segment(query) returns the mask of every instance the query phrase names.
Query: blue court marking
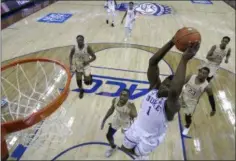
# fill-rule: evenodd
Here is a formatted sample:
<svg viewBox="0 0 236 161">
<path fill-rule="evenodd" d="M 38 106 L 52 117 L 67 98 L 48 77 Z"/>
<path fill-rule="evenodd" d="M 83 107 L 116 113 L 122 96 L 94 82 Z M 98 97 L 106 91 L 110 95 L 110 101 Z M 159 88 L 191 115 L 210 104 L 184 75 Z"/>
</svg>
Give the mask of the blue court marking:
<svg viewBox="0 0 236 161">
<path fill-rule="evenodd" d="M 181 121 L 181 117 L 179 112 L 178 111 L 178 116 L 179 126 L 181 139 L 182 147 L 184 161 L 188 160 L 187 159 L 186 154 L 186 149 L 183 134 L 182 136 L 183 127 Z"/>
<path fill-rule="evenodd" d="M 49 13 L 49 14 L 39 19 L 38 22 L 51 23 L 63 23 L 69 19 L 72 15 L 73 14 L 67 13 Z"/>
<path fill-rule="evenodd" d="M 183 135 L 182 136 L 182 137 L 188 139 L 192 139 L 192 137 L 191 136 Z"/>
<path fill-rule="evenodd" d="M 51 160 L 54 161 L 58 159 L 59 159 L 59 157 L 63 155 L 69 151 L 71 150 L 85 146 L 92 145 L 102 145 L 110 147 L 111 146 L 107 143 L 103 142 L 88 142 L 80 144 L 79 144 L 66 149 L 66 150 L 63 151 L 57 155 Z M 120 147 L 118 147 L 118 150 L 122 151 L 124 153 L 130 157 L 130 158 L 134 159 L 135 158 L 131 155 L 127 153 L 120 149 Z"/>
<path fill-rule="evenodd" d="M 100 69 L 98 68 L 102 69 L 113 70 L 120 71 L 131 72 L 136 73 L 147 74 L 147 72 L 143 71 L 132 70 L 128 70 L 116 68 L 107 67 L 95 66 L 90 66 L 93 68 L 97 68 Z M 159 74 L 162 76 L 170 76 L 167 74 Z"/>
<path fill-rule="evenodd" d="M 149 84 L 149 82 L 147 81 L 136 80 L 123 78 L 117 78 L 108 76 L 104 76 L 98 75 L 93 74 L 92 76 L 94 77 L 101 78 L 109 79 L 122 81 L 133 82 L 138 83 Z"/>
<path fill-rule="evenodd" d="M 210 1 L 212 0 L 191 0 L 192 3 L 199 4 L 205 4 L 209 5 L 210 4 L 214 4 Z"/>
</svg>

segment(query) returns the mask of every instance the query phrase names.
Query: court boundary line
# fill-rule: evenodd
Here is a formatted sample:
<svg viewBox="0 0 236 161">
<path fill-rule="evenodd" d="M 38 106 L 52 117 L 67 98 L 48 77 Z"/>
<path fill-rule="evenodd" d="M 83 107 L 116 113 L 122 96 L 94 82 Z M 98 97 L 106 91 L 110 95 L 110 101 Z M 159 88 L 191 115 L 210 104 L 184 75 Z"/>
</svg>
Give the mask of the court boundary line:
<svg viewBox="0 0 236 161">
<path fill-rule="evenodd" d="M 75 145 L 68 148 L 64 150 L 51 159 L 51 161 L 54 161 L 69 151 L 80 147 L 91 145 L 103 145 L 111 147 L 110 146 L 108 143 L 102 142 L 86 142 L 84 143 Z M 125 154 L 131 158 L 134 159 L 134 157 L 132 155 L 127 153 L 121 149 L 121 148 L 117 146 L 119 151 L 123 152 Z"/>
<path fill-rule="evenodd" d="M 7 59 L 0 63 L 4 63 L 6 61 L 10 61 L 14 59 L 20 58 L 32 54 L 36 54 L 40 52 L 42 52 L 53 49 L 60 48 L 68 47 L 72 47 L 75 45 L 63 45 L 65 46 L 60 46 L 44 49 L 36 51 L 31 52 L 20 56 L 17 56 L 13 58 Z M 122 44 L 135 45 L 139 46 L 148 47 L 159 49 L 161 48 L 150 46 L 137 44 L 121 43 L 114 43 L 116 42 L 112 43 L 111 42 L 103 43 L 105 42 L 98 43 L 100 42 L 96 42 L 92 43 L 86 43 L 89 44 Z M 221 67 L 218 69 L 220 69 L 234 75 L 235 77 L 236 73 L 233 72 L 227 69 Z M 110 48 L 105 48 L 101 50 L 98 50 L 97 52 L 108 49 L 113 48 L 122 48 L 120 47 L 108 47 Z M 136 48 L 130 46 L 126 46 L 124 47 L 137 49 L 145 51 L 147 50 Z M 204 62 L 205 61 L 199 58 L 194 57 L 193 59 L 196 59 L 200 61 L 200 62 Z M 183 55 L 179 52 L 178 52 L 170 50 L 170 52 L 176 53 L 180 55 Z M 152 53 L 150 54 L 155 54 L 153 53 L 148 51 L 146 52 Z M 162 59 L 165 61 L 167 61 L 164 58 Z M 96 52 L 95 53 L 96 55 Z"/>
</svg>

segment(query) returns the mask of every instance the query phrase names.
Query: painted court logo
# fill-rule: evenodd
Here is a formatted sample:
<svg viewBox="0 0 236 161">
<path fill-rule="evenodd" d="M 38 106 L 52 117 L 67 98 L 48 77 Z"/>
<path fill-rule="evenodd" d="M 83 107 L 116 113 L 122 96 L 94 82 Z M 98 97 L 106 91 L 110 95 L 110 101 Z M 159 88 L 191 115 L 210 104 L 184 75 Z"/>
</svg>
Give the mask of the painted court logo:
<svg viewBox="0 0 236 161">
<path fill-rule="evenodd" d="M 51 13 L 47 15 L 38 20 L 38 22 L 51 23 L 63 23 L 67 20 L 72 16 L 72 14 L 62 13 Z"/>
<path fill-rule="evenodd" d="M 166 14 L 170 14 L 171 12 L 171 8 L 167 6 L 162 5 L 154 3 L 139 3 L 141 4 L 137 4 L 135 7 L 135 10 L 140 13 L 144 15 L 149 15 L 158 16 Z"/>
<path fill-rule="evenodd" d="M 169 6 L 157 4 L 158 3 L 152 3 L 147 2 L 143 3 L 139 3 L 134 5 L 135 10 L 143 15 L 147 15 L 160 16 L 166 14 L 171 14 L 172 10 Z M 126 11 L 128 7 L 128 3 L 119 3 L 121 4 L 117 4 L 116 9 L 116 10 L 121 11 Z M 104 7 L 107 8 L 107 6 Z"/>
</svg>

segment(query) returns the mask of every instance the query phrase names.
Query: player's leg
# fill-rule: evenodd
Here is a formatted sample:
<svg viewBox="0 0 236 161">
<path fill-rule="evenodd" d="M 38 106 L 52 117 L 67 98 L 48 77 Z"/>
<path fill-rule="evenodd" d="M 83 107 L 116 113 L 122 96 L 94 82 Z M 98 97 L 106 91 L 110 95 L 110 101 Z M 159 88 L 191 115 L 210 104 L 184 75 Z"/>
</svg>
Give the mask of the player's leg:
<svg viewBox="0 0 236 161">
<path fill-rule="evenodd" d="M 129 27 L 125 27 L 125 37 L 124 41 L 127 41 L 128 39 L 131 35 L 131 33 L 132 29 Z"/>
<path fill-rule="evenodd" d="M 112 11 L 111 15 L 112 13 L 112 22 L 111 26 L 114 27 L 115 15 L 115 8 L 113 8 Z"/>
<path fill-rule="evenodd" d="M 106 23 L 109 24 L 109 19 L 111 15 L 111 10 L 108 5 L 107 14 Z"/>
<path fill-rule="evenodd" d="M 119 130 L 119 126 L 117 121 L 113 121 L 112 124 L 109 125 L 108 132 L 107 131 L 106 137 L 110 145 L 110 148 L 106 151 L 105 156 L 108 157 L 109 157 L 116 151 L 117 147 L 114 141 L 114 137 L 113 137 L 117 130 L 118 128 Z"/>
<path fill-rule="evenodd" d="M 76 71 L 76 80 L 78 87 L 80 91 L 79 98 L 83 98 L 84 90 L 82 84 L 82 79 L 83 73 L 81 72 Z"/>
<path fill-rule="evenodd" d="M 117 130 L 116 128 L 111 125 L 113 124 L 110 124 L 108 130 L 107 134 L 106 135 L 107 141 L 109 142 L 110 146 L 110 148 L 106 151 L 105 155 L 107 156 L 105 157 L 109 157 L 116 151 L 117 147 L 114 140 L 114 137 L 113 137 Z"/>
<path fill-rule="evenodd" d="M 192 115 L 193 111 L 192 113 L 193 110 L 191 110 L 195 108 L 193 107 L 186 107 L 184 114 L 185 112 L 185 121 L 186 123 L 182 133 L 183 135 L 187 135 L 190 129 L 190 128 L 192 121 Z"/>
<path fill-rule="evenodd" d="M 91 85 L 92 83 L 91 67 L 88 65 L 84 67 L 84 83 L 87 85 Z"/>
<path fill-rule="evenodd" d="M 152 152 L 163 142 L 166 135 L 166 133 L 161 134 L 163 135 L 157 136 L 150 136 L 146 138 L 143 138 L 139 144 L 135 147 L 134 151 L 136 156 L 137 156 L 135 160 L 148 160 L 149 158 L 150 153 Z"/>
<path fill-rule="evenodd" d="M 134 149 L 138 144 L 140 140 L 140 134 L 136 128 L 135 129 L 134 124 L 132 124 L 129 129 L 125 132 L 123 143 L 121 147 L 121 149 L 125 152 L 129 153 L 133 155 L 135 155 Z"/>
</svg>

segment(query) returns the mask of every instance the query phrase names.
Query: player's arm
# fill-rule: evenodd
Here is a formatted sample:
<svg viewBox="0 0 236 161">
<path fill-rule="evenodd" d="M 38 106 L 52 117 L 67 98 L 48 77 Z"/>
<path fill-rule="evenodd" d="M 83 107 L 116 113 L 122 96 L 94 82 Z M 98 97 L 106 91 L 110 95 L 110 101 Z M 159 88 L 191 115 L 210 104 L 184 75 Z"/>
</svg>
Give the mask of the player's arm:
<svg viewBox="0 0 236 161">
<path fill-rule="evenodd" d="M 134 103 L 129 103 L 128 105 L 131 110 L 130 111 L 130 116 L 132 119 L 132 120 L 137 117 L 137 111 Z"/>
<path fill-rule="evenodd" d="M 114 112 L 115 108 L 114 103 L 115 105 L 115 97 L 112 101 L 112 105 L 111 106 L 107 112 L 102 122 L 101 128 L 102 130 L 106 121 Z"/>
<path fill-rule="evenodd" d="M 192 75 L 191 74 L 187 76 L 185 80 L 185 84 L 189 81 Z"/>
<path fill-rule="evenodd" d="M 160 62 L 167 53 L 174 45 L 173 39 L 172 39 L 167 43 L 152 56 L 149 60 L 149 64 L 148 68 L 147 73 L 148 80 L 150 84 L 150 88 L 148 89 L 151 89 L 155 87 L 157 87 L 158 88 L 161 83 L 161 81 L 159 75 L 160 74 L 159 71 L 158 63 Z"/>
<path fill-rule="evenodd" d="M 123 24 L 123 22 L 127 14 L 127 11 L 126 11 L 122 19 L 121 23 Z"/>
<path fill-rule="evenodd" d="M 115 6 L 116 8 L 117 4 L 116 0 L 114 0 Z"/>
<path fill-rule="evenodd" d="M 88 53 L 91 57 L 91 59 L 85 63 L 88 64 L 94 61 L 95 59 L 96 61 L 96 56 L 94 52 L 90 46 L 88 46 Z"/>
<path fill-rule="evenodd" d="M 188 61 L 195 55 L 199 48 L 199 44 L 198 43 L 194 43 L 196 44 L 190 46 L 183 54 L 178 66 L 176 72 L 172 81 L 171 80 L 171 84 L 170 89 L 168 93 L 168 97 L 166 103 L 166 112 L 167 118 L 168 120 L 172 120 L 174 117 L 175 113 L 176 113 L 179 111 L 180 107 L 179 101 L 179 97 L 181 93 L 183 87 L 185 83 L 186 68 L 187 66 Z"/>
<path fill-rule="evenodd" d="M 70 67 L 72 64 L 72 62 L 73 56 L 75 52 L 75 48 L 74 46 L 71 50 L 69 58 Z"/>
<path fill-rule="evenodd" d="M 214 47 L 213 45 L 207 54 L 206 58 L 208 59 L 206 60 L 214 61 L 215 57 L 214 58 L 213 54 L 216 48 L 216 45 L 214 45 Z"/>
<path fill-rule="evenodd" d="M 208 96 L 209 102 L 211 106 L 212 111 L 211 111 L 210 115 L 213 116 L 215 114 L 216 110 L 215 105 L 215 101 L 213 93 L 212 88 L 208 85 L 206 89 L 205 88 L 205 92 L 206 92 Z"/>
<path fill-rule="evenodd" d="M 231 49 L 229 49 L 227 53 L 225 63 L 228 63 L 228 60 L 231 54 Z"/>
</svg>

